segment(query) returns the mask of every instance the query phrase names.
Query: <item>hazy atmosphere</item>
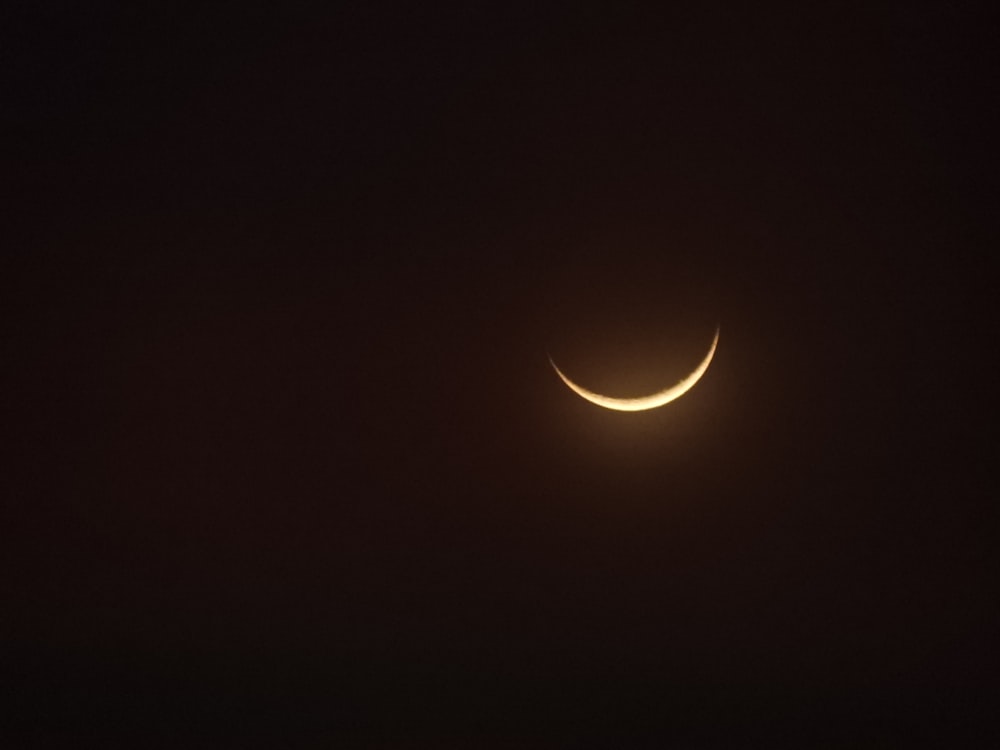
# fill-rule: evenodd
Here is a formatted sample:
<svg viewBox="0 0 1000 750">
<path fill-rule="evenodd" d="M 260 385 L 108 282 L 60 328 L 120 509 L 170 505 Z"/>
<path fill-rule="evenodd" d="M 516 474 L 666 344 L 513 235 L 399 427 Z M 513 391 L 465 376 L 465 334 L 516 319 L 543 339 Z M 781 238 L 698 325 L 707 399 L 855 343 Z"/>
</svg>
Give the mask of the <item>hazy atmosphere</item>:
<svg viewBox="0 0 1000 750">
<path fill-rule="evenodd" d="M 987 689 L 996 674 L 995 462 L 987 432 L 995 289 L 986 272 L 996 235 L 995 91 L 989 90 L 997 29 L 983 12 L 949 5 L 894 3 L 727 10 L 715 4 L 666 4 L 654 13 L 612 4 L 564 8 L 402 3 L 140 3 L 119 10 L 69 2 L 16 3 L 0 26 L 4 211 L 0 215 L 6 461 L 0 481 L 0 666 L 4 675 L 4 746 L 79 746 L 82 737 L 140 747 L 882 747 L 923 739 L 945 747 L 981 747 L 994 725 Z M 633 399 L 679 383 L 703 361 L 719 331 L 712 362 L 684 396 L 646 412 L 616 412 L 581 399 L 552 368 L 594 393 Z"/>
</svg>

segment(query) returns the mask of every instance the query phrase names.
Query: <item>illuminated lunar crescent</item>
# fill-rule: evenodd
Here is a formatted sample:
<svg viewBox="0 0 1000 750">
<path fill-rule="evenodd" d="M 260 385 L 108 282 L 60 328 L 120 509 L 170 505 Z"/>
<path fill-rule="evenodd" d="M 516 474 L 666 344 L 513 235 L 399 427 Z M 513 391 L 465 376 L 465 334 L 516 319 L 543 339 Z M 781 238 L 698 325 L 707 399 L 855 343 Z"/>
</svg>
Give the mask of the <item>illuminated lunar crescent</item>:
<svg viewBox="0 0 1000 750">
<path fill-rule="evenodd" d="M 556 365 L 550 355 L 550 362 L 558 375 L 569 388 L 587 401 L 608 409 L 631 412 L 651 409 L 662 406 L 680 397 L 692 388 L 708 369 L 716 349 L 719 337 L 719 328 L 717 328 L 710 349 L 705 357 L 694 371 L 675 385 L 648 396 L 633 398 L 617 398 L 601 395 L 588 390 L 571 381 Z"/>
</svg>

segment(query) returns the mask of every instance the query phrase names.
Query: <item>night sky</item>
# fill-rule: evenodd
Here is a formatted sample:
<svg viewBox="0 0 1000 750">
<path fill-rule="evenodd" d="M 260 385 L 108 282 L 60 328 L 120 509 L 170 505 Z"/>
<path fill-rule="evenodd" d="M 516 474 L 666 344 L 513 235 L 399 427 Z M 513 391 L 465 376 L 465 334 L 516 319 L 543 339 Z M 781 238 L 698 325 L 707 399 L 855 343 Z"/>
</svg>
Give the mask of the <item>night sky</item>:
<svg viewBox="0 0 1000 750">
<path fill-rule="evenodd" d="M 997 246 L 995 25 L 989 14 L 948 4 L 796 4 L 766 11 L 687 2 L 639 13 L 616 3 L 556 9 L 472 3 L 131 3 L 117 10 L 86 2 L 15 2 L 0 25 L 0 189 L 4 465 L 0 478 L 0 663 L 4 746 L 84 746 L 82 739 L 144 747 L 848 747 L 914 744 L 978 747 L 993 730 L 997 627 L 995 429 L 989 416 L 996 342 L 989 257 Z M 720 344 L 707 374 L 685 397 L 654 411 L 624 415 L 587 404 L 558 381 L 548 357 L 580 384 L 613 396 L 638 396 L 677 382 L 703 358 L 718 325 Z"/>
</svg>

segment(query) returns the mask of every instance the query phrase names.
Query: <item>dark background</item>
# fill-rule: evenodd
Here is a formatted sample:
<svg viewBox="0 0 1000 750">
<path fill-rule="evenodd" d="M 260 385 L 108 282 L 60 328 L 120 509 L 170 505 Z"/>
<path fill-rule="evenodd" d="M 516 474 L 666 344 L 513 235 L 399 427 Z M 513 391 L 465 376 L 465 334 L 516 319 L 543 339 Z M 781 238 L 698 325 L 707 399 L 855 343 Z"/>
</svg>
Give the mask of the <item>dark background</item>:
<svg viewBox="0 0 1000 750">
<path fill-rule="evenodd" d="M 993 51 L 998 30 L 988 13 L 949 4 L 811 4 L 736 11 L 692 2 L 640 13 L 616 3 L 550 10 L 504 4 L 336 3 L 290 8 L 278 3 L 132 3 L 120 10 L 89 3 L 30 2 L 8 5 L 2 27 L 2 217 L 4 456 L 0 572 L 4 746 L 122 740 L 139 746 L 606 747 L 876 746 L 886 741 L 982 742 L 991 725 L 997 610 L 989 417 L 995 348 L 988 256 L 996 246 Z M 721 343 L 707 375 L 685 398 L 659 410 L 629 415 L 599 409 L 570 394 L 548 366 L 550 353 L 574 379 L 609 394 L 641 394 L 685 375 L 703 355 L 718 324 Z"/>
</svg>

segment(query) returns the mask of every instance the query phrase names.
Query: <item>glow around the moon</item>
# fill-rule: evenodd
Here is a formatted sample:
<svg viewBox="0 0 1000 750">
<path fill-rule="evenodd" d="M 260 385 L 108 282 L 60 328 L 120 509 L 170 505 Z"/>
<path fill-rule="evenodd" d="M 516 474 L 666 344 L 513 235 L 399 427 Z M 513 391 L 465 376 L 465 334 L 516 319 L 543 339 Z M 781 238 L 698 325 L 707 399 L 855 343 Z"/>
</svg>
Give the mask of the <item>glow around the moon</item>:
<svg viewBox="0 0 1000 750">
<path fill-rule="evenodd" d="M 719 339 L 719 328 L 717 328 L 710 348 L 706 356 L 692 373 L 675 385 L 648 396 L 633 398 L 617 398 L 601 395 L 586 389 L 570 380 L 556 365 L 550 355 L 550 362 L 558 375 L 569 388 L 587 401 L 608 409 L 631 412 L 651 409 L 662 406 L 680 397 L 692 388 L 707 370 L 714 355 Z"/>
</svg>

